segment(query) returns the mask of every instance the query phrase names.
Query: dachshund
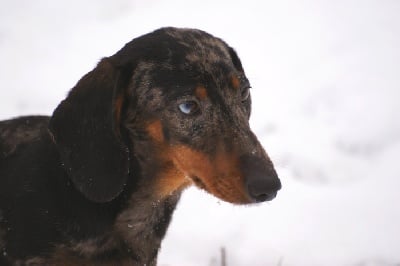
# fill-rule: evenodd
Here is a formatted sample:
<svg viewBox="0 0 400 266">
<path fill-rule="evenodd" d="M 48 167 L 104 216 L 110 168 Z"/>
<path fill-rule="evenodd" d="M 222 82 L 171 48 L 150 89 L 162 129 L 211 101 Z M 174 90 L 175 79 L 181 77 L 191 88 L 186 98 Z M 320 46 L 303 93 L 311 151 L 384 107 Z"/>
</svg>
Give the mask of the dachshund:
<svg viewBox="0 0 400 266">
<path fill-rule="evenodd" d="M 237 53 L 222 40 L 201 30 L 169 27 L 160 29 L 134 39 L 112 56 L 103 58 L 92 71 L 83 76 L 50 116 L 26 116 L 0 122 L 0 265 L 156 265 L 158 251 L 182 191 L 193 184 L 222 200 L 235 204 L 248 204 L 269 201 L 276 197 L 281 184 L 271 161 L 249 126 L 251 103 L 250 86 Z"/>
</svg>

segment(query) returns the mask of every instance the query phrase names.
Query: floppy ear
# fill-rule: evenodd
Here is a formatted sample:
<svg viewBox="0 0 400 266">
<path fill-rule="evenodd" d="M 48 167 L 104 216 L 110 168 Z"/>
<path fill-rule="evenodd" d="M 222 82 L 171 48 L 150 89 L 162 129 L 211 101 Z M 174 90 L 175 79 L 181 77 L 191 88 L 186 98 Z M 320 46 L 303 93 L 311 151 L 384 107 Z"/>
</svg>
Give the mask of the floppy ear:
<svg viewBox="0 0 400 266">
<path fill-rule="evenodd" d="M 129 172 L 129 149 L 121 138 L 121 116 L 123 112 L 125 93 L 129 80 L 126 75 L 130 77 L 131 71 L 123 71 L 114 67 L 106 57 L 98 64 L 96 68 L 84 76 L 70 92 L 68 96 L 55 110 L 49 124 L 49 129 L 59 150 L 62 162 L 75 187 L 90 200 L 96 202 L 109 202 L 120 194 L 126 184 Z"/>
<path fill-rule="evenodd" d="M 236 69 L 241 72 L 244 72 L 241 61 L 240 60 L 236 52 L 232 47 L 228 47 L 229 53 L 232 61 Z"/>
</svg>

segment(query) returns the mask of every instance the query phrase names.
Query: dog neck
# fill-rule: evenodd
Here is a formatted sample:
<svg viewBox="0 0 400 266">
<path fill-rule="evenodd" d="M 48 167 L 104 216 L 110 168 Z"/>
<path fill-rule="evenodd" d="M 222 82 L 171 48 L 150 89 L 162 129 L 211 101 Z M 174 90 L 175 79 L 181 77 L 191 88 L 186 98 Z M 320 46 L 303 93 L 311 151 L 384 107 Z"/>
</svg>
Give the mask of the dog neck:
<svg viewBox="0 0 400 266">
<path fill-rule="evenodd" d="M 158 251 L 172 217 L 173 212 L 182 193 L 179 191 L 161 200 L 154 200 L 153 195 L 139 195 L 134 193 L 131 198 L 127 208 L 118 216 L 115 225 L 115 230 L 127 245 L 132 258 L 140 264 L 155 265 Z"/>
<path fill-rule="evenodd" d="M 61 265 L 94 265 L 98 264 L 105 265 L 142 265 L 155 266 L 157 263 L 157 257 L 160 246 L 169 224 L 174 210 L 180 197 L 181 193 L 177 192 L 170 196 L 159 201 L 154 201 L 152 195 L 148 195 L 137 193 L 133 193 L 126 207 L 117 217 L 111 230 L 96 238 L 91 238 L 72 243 L 67 246 L 59 246 L 56 250 L 53 257 L 49 259 L 39 258 L 33 258 L 27 262 L 40 264 Z M 75 253 L 75 257 L 70 255 Z M 104 254 L 109 254 L 105 257 L 104 258 Z"/>
</svg>

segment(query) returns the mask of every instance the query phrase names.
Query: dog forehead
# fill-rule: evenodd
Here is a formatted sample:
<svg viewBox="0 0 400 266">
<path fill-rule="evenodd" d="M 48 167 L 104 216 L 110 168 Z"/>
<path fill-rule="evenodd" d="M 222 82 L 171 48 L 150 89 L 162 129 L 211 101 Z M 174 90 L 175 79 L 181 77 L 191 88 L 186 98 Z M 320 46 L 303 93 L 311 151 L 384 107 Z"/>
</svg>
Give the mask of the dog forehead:
<svg viewBox="0 0 400 266">
<path fill-rule="evenodd" d="M 185 49 L 174 52 L 180 53 L 186 63 L 191 64 L 202 64 L 204 69 L 210 67 L 216 63 L 229 63 L 231 60 L 227 45 L 224 41 L 205 32 L 200 30 L 194 29 L 166 28 L 165 32 L 168 36 L 173 38 L 177 43 L 185 48 Z"/>
<path fill-rule="evenodd" d="M 205 32 L 197 29 L 173 28 L 163 28 L 147 35 L 152 38 L 145 39 L 145 45 L 137 45 L 136 48 L 140 48 L 140 52 L 145 54 L 137 63 L 133 76 L 134 87 L 139 88 L 141 92 L 151 90 L 151 94 L 150 98 L 159 99 L 166 98 L 176 98 L 184 94 L 190 94 L 195 93 L 198 86 L 204 87 L 207 91 L 212 90 L 224 90 L 229 87 L 239 87 L 238 81 L 232 86 L 232 78 L 242 74 L 234 64 L 229 46 L 224 41 Z M 157 97 L 153 97 L 155 91 L 159 91 Z M 203 90 L 201 93 L 197 90 L 201 95 L 204 95 Z"/>
</svg>

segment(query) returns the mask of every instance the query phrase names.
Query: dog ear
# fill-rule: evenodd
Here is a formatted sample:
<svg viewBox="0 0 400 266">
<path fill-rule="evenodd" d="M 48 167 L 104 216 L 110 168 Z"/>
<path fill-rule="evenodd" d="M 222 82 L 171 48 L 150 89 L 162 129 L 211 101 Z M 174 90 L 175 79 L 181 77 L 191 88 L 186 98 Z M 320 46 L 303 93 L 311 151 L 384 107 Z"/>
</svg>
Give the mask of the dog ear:
<svg viewBox="0 0 400 266">
<path fill-rule="evenodd" d="M 232 47 L 228 47 L 229 53 L 232 61 L 236 69 L 241 72 L 244 72 L 241 62 L 236 52 Z"/>
<path fill-rule="evenodd" d="M 96 68 L 84 76 L 70 92 L 68 96 L 55 110 L 49 124 L 49 129 L 59 150 L 62 162 L 75 187 L 89 199 L 95 202 L 109 202 L 120 194 L 126 184 L 129 172 L 129 149 L 122 139 L 121 134 L 121 123 L 126 89 L 130 79 L 131 71 L 114 67 L 106 57 L 98 64 Z"/>
</svg>

